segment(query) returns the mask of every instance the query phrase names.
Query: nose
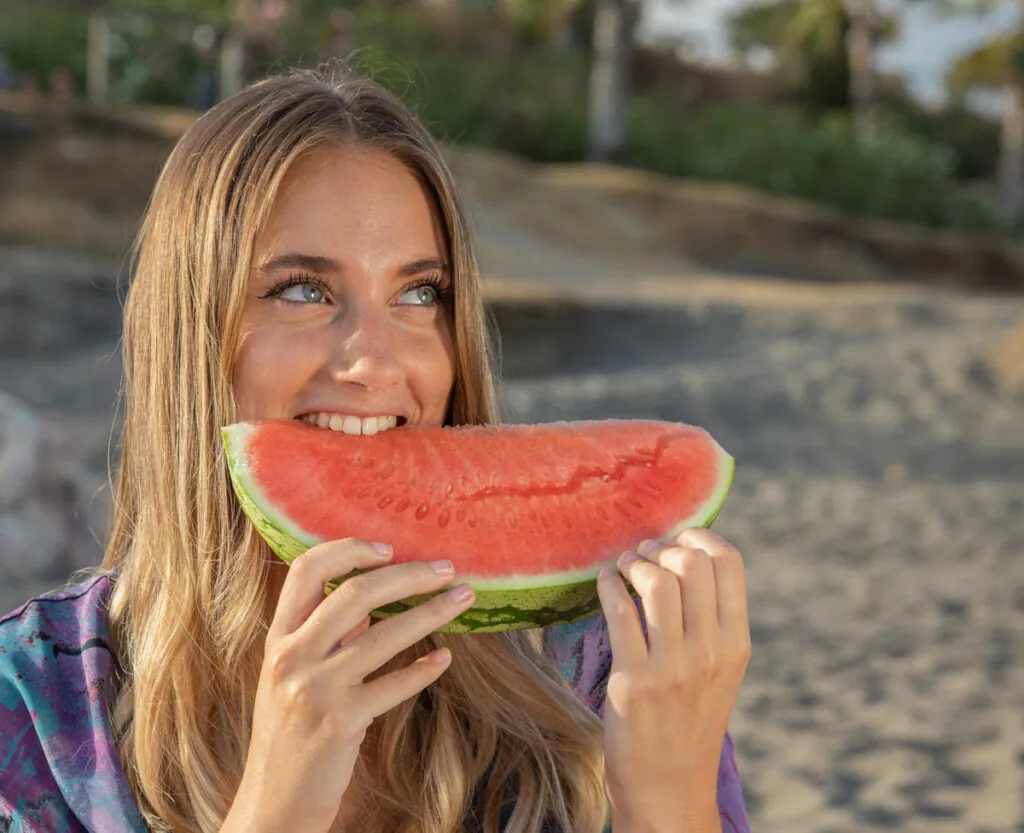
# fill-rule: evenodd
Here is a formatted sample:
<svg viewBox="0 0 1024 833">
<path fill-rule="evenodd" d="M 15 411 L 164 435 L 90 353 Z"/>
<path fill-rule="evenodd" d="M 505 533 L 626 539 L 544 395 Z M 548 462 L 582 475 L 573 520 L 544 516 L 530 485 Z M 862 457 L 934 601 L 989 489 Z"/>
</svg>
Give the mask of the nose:
<svg viewBox="0 0 1024 833">
<path fill-rule="evenodd" d="M 395 349 L 392 332 L 385 315 L 373 309 L 368 305 L 352 305 L 335 322 L 335 331 L 331 340 L 332 347 L 327 369 L 331 380 L 338 384 L 354 386 L 369 390 L 384 390 L 398 384 L 402 375 L 402 367 Z"/>
</svg>

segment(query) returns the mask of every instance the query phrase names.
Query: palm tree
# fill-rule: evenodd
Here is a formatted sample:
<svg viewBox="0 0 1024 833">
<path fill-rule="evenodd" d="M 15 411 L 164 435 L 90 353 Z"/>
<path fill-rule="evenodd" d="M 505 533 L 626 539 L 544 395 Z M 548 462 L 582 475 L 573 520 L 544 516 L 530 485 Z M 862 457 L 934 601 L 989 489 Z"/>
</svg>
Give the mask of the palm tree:
<svg viewBox="0 0 1024 833">
<path fill-rule="evenodd" d="M 593 162 L 609 163 L 621 161 L 626 141 L 626 126 L 630 83 L 629 79 L 633 42 L 640 10 L 638 0 L 596 0 L 593 27 L 593 54 L 590 72 L 588 122 L 588 159 Z"/>
<path fill-rule="evenodd" d="M 811 109 L 845 106 L 851 109 L 858 135 L 867 136 L 872 131 L 875 93 L 874 51 L 876 44 L 894 38 L 898 31 L 896 18 L 879 13 L 875 0 L 771 0 L 741 8 L 729 17 L 727 24 L 729 40 L 735 52 L 748 55 L 756 48 L 766 49 L 772 54 L 779 71 L 793 80 Z"/>
<path fill-rule="evenodd" d="M 1008 223 L 1017 228 L 1024 226 L 1024 23 L 1018 31 L 996 37 L 956 61 L 947 75 L 947 88 L 952 96 L 961 96 L 972 90 L 1001 90 L 1004 98 L 999 173 L 999 186 L 1001 211 Z M 1024 20 L 1024 0 L 1021 0 L 1022 16 Z"/>
<path fill-rule="evenodd" d="M 876 38 L 878 13 L 873 0 L 845 0 L 844 10 L 848 28 L 846 42 L 849 66 L 850 102 L 856 134 L 863 139 L 868 138 L 874 129 L 875 75 L 873 65 L 874 46 Z"/>
</svg>

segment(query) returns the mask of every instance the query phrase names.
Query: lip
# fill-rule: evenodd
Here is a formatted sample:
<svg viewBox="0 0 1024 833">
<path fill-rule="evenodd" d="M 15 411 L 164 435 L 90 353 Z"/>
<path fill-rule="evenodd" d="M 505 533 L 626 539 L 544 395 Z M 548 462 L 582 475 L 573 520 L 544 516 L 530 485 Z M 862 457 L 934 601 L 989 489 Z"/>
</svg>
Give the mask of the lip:
<svg viewBox="0 0 1024 833">
<path fill-rule="evenodd" d="M 319 407 L 314 406 L 302 410 L 294 414 L 292 418 L 297 419 L 312 413 L 324 413 L 341 416 L 354 416 L 362 419 L 370 417 L 388 416 L 395 415 L 398 419 L 398 427 L 408 423 L 408 416 L 400 410 L 373 410 L 357 408 Z"/>
</svg>

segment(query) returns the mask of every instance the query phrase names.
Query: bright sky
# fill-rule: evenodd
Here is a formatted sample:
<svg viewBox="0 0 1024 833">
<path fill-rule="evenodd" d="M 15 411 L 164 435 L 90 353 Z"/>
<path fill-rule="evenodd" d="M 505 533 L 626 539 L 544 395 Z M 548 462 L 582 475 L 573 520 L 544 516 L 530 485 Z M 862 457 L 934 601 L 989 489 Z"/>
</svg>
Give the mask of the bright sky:
<svg viewBox="0 0 1024 833">
<path fill-rule="evenodd" d="M 913 92 L 925 101 L 936 103 L 944 97 L 944 74 L 951 61 L 996 34 L 1017 25 L 1020 3 L 1015 0 L 1007 0 L 983 17 L 966 16 L 943 19 L 929 10 L 936 4 L 926 2 L 909 3 L 898 0 L 878 0 L 881 8 L 902 10 L 901 40 L 880 50 L 878 58 L 880 69 L 904 76 Z M 751 0 L 645 0 L 644 31 L 695 36 L 701 45 L 701 54 L 711 61 L 727 60 L 728 56 L 722 21 L 732 9 L 750 4 Z"/>
</svg>

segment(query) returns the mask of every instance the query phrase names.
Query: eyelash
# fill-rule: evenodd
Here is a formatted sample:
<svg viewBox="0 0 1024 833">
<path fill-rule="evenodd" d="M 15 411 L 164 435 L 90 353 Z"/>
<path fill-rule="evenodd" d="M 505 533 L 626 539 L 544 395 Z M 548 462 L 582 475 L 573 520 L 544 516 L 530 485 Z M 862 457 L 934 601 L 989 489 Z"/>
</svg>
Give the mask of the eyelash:
<svg viewBox="0 0 1024 833">
<path fill-rule="evenodd" d="M 294 286 L 311 285 L 315 286 L 321 290 L 325 296 L 328 294 L 329 288 L 325 282 L 312 275 L 304 274 L 296 274 L 279 283 L 269 290 L 265 295 L 260 297 L 264 299 L 271 298 L 276 298 L 288 289 Z"/>
<path fill-rule="evenodd" d="M 262 296 L 263 299 L 279 297 L 285 291 L 293 286 L 312 285 L 320 289 L 326 298 L 329 294 L 329 287 L 324 281 L 312 275 L 306 274 L 295 274 L 275 286 Z M 403 293 L 425 286 L 433 287 L 437 296 L 437 304 L 443 304 L 450 292 L 450 286 L 445 286 L 440 275 L 432 275 L 428 277 L 424 277 L 405 287 Z"/>
<path fill-rule="evenodd" d="M 444 303 L 448 296 L 450 291 L 450 286 L 444 285 L 440 276 L 435 274 L 428 277 L 421 278 L 408 286 L 404 288 L 403 294 L 417 288 L 428 286 L 434 289 L 437 299 L 437 304 L 440 305 Z"/>
</svg>

